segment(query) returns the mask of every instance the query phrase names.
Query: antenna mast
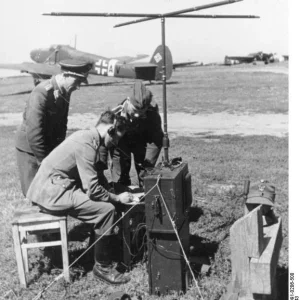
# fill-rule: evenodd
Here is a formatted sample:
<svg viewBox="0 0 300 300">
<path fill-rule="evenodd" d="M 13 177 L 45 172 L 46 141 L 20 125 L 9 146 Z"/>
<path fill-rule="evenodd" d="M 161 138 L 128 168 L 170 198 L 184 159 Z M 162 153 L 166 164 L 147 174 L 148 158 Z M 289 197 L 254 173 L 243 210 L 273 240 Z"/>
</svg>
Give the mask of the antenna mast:
<svg viewBox="0 0 300 300">
<path fill-rule="evenodd" d="M 251 18 L 259 18 L 258 16 L 250 15 L 182 15 L 185 13 L 202 10 L 214 7 L 221 6 L 238 2 L 242 1 L 244 0 L 227 0 L 223 1 L 217 2 L 176 11 L 163 14 L 122 13 L 83 13 L 61 12 L 57 12 L 45 13 L 42 15 L 51 16 L 64 16 L 107 17 L 141 17 L 143 18 L 132 21 L 121 23 L 114 26 L 114 28 L 143 22 L 160 18 L 161 20 L 161 32 L 163 51 L 163 66 L 162 70 L 163 92 L 163 111 L 164 135 L 163 139 L 164 157 L 164 161 L 165 165 L 169 165 L 169 155 L 168 151 L 169 145 L 169 140 L 167 128 L 167 102 L 166 79 L 166 72 L 165 37 L 165 18 L 213 18 L 215 19 L 220 18 L 225 19 L 232 18 L 230 19 Z"/>
</svg>

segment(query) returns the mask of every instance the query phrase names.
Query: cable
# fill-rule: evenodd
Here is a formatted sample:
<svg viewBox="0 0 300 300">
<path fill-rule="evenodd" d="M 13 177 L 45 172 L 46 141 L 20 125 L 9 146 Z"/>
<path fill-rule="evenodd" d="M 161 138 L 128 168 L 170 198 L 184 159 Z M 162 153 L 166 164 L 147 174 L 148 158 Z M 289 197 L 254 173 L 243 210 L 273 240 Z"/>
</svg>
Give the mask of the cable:
<svg viewBox="0 0 300 300">
<path fill-rule="evenodd" d="M 161 177 L 161 176 L 159 173 L 156 185 L 153 187 L 157 186 L 158 191 L 161 197 L 166 210 L 174 231 L 176 235 L 180 246 L 185 260 L 188 266 L 194 281 L 197 289 L 202 300 L 204 300 L 202 296 L 201 292 L 195 277 L 192 270 L 189 262 L 186 255 L 183 247 L 178 233 L 176 227 L 175 223 L 172 219 L 170 213 L 166 204 L 163 196 L 160 189 L 158 184 Z"/>
<path fill-rule="evenodd" d="M 96 240 L 75 260 L 74 259 L 73 263 L 68 266 L 68 270 L 69 269 L 86 253 L 107 233 L 121 220 L 123 219 L 125 215 L 129 213 L 138 203 L 135 204 L 125 213 L 108 229 Z M 63 272 L 62 274 L 58 275 L 51 283 L 40 291 L 32 300 L 36 300 L 40 299 L 45 291 L 49 289 L 53 284 L 61 278 L 63 277 Z M 158 182 L 147 192 L 147 194 L 143 195 L 142 199 L 143 198 L 152 191 L 156 186 Z"/>
<path fill-rule="evenodd" d="M 172 251 L 168 250 L 164 247 L 162 245 L 158 245 L 156 244 L 151 240 L 149 241 L 152 245 L 157 251 L 160 255 L 171 260 L 180 260 L 181 257 L 185 257 L 183 255 L 177 252 Z M 161 252 L 159 252 L 158 248 L 159 248 L 165 252 L 168 253 L 173 254 L 178 256 L 180 258 L 169 257 Z"/>
</svg>

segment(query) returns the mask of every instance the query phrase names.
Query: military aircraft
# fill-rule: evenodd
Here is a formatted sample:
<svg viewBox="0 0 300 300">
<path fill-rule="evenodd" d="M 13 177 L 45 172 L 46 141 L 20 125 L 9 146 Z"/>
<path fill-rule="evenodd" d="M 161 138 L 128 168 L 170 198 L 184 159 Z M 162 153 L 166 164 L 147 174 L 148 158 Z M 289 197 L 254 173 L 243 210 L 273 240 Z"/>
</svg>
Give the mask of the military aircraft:
<svg viewBox="0 0 300 300">
<path fill-rule="evenodd" d="M 224 63 L 226 65 L 230 65 L 244 63 L 253 63 L 257 61 L 262 61 L 266 64 L 272 62 L 273 55 L 272 53 L 268 54 L 261 51 L 254 53 L 250 53 L 249 55 L 245 56 L 225 56 Z"/>
<path fill-rule="evenodd" d="M 58 61 L 66 59 L 74 58 L 91 62 L 104 58 L 97 55 L 81 51 L 76 49 L 76 47 L 72 47 L 67 45 L 56 44 L 58 45 L 52 45 L 48 48 L 43 48 L 35 49 L 30 52 L 31 59 L 37 63 L 45 63 L 56 64 Z M 109 59 L 115 59 L 123 63 L 128 63 L 150 56 L 147 54 L 139 54 L 135 57 L 129 56 L 113 57 Z"/>
<path fill-rule="evenodd" d="M 93 67 L 89 73 L 95 75 L 146 80 L 152 81 L 155 80 L 162 80 L 163 54 L 163 49 L 162 45 L 159 45 L 154 52 L 149 62 L 136 62 L 134 61 L 149 56 L 144 54 L 137 55 L 136 57 L 119 57 L 109 58 L 81 51 L 67 45 L 53 45 L 48 48 L 33 49 L 30 53 L 31 59 L 36 63 L 7 64 L 0 64 L 0 68 L 5 69 L 12 69 L 31 74 L 34 79 L 35 86 L 42 79 L 46 79 L 60 72 L 59 61 L 66 59 L 76 59 L 86 61 L 92 63 Z M 166 79 L 168 79 L 172 76 L 173 63 L 171 51 L 166 46 Z"/>
</svg>

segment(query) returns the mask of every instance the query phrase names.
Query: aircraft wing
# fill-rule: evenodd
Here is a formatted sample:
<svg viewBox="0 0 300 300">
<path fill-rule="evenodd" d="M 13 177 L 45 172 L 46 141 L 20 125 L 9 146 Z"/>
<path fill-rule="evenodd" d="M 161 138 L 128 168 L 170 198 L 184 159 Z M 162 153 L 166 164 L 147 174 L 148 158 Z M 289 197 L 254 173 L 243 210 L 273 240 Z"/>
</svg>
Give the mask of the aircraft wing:
<svg viewBox="0 0 300 300">
<path fill-rule="evenodd" d="M 152 63 L 144 62 L 132 62 L 134 63 L 130 63 L 129 65 L 135 67 L 133 68 L 146 67 L 144 68 L 151 67 L 157 67 L 157 65 Z"/>
<path fill-rule="evenodd" d="M 114 57 L 114 59 L 116 59 L 124 63 L 128 63 L 141 59 L 148 57 L 150 55 L 144 54 L 139 54 L 134 57 L 130 56 L 126 56 Z"/>
<path fill-rule="evenodd" d="M 175 69 L 179 67 L 184 67 L 190 65 L 196 64 L 198 61 L 190 61 L 186 62 L 182 62 L 176 63 L 177 62 L 173 63 L 173 69 Z"/>
<path fill-rule="evenodd" d="M 37 63 L 23 62 L 25 63 L 17 64 L 0 64 L 0 69 L 18 70 L 23 73 L 28 73 L 34 76 L 35 77 L 41 76 L 50 78 L 53 75 L 60 73 L 60 67 L 57 65 L 50 65 Z"/>
</svg>

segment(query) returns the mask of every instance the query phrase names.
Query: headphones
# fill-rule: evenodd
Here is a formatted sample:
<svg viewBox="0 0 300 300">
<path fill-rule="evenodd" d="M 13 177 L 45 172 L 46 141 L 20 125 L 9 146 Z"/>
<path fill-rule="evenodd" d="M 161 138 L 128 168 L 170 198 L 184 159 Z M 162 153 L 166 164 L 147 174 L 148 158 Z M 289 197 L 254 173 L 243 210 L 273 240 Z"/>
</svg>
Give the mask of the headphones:
<svg viewBox="0 0 300 300">
<path fill-rule="evenodd" d="M 107 132 L 109 135 L 109 136 L 113 137 L 115 135 L 116 131 L 116 130 L 115 126 L 111 126 L 107 131 Z"/>
</svg>

